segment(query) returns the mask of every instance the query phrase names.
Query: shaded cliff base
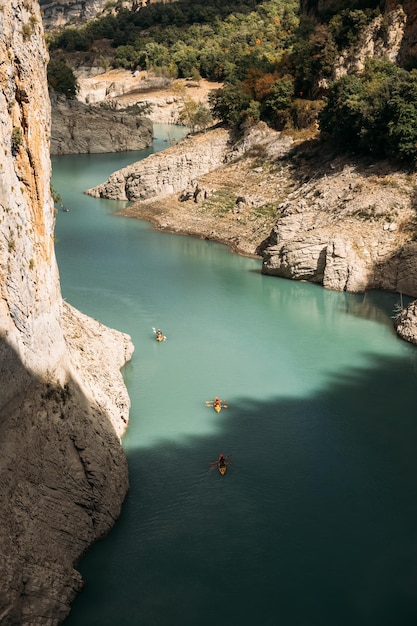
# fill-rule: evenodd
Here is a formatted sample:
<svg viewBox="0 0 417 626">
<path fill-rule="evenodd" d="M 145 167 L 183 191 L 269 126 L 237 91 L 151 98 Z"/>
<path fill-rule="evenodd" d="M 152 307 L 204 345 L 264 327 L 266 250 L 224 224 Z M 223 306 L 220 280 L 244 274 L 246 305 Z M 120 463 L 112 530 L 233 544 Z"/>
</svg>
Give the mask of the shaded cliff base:
<svg viewBox="0 0 417 626">
<path fill-rule="evenodd" d="M 23 366 L 19 357 L 4 338 L 0 341 L 1 363 L 7 363 L 12 377 L 5 379 L 21 391 L 10 398 L 10 393 L 0 393 L 0 555 L 0 623 L 5 626 L 54 626 L 62 622 L 70 610 L 70 604 L 82 585 L 82 578 L 75 568 L 78 561 L 92 543 L 109 531 L 117 518 L 128 487 L 127 463 L 121 446 L 119 434 L 125 429 L 128 417 L 129 401 L 119 369 L 133 352 L 128 336 L 107 329 L 66 305 L 64 309 L 65 334 L 73 367 L 65 382 L 60 384 L 53 380 L 39 380 Z"/>
</svg>

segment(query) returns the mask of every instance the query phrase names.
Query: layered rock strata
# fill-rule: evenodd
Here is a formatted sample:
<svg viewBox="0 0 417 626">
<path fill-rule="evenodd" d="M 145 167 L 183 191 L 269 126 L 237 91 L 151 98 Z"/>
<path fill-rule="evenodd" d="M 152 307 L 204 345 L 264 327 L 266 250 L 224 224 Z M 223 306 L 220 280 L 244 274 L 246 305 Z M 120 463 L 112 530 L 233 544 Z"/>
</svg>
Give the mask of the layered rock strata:
<svg viewBox="0 0 417 626">
<path fill-rule="evenodd" d="M 52 96 L 51 155 L 90 153 L 103 153 L 136 150 L 141 150 L 152 145 L 153 137 L 153 126 L 150 120 L 142 116 L 138 110 L 134 107 L 122 110 L 116 110 L 102 106 L 88 106 L 74 99 L 70 99 L 60 96 Z"/>
<path fill-rule="evenodd" d="M 111 3 L 106 0 L 40 0 L 44 23 L 46 28 L 56 28 L 68 25 L 78 25 L 99 16 L 103 12 L 106 7 L 111 7 Z M 119 4 L 129 9 L 135 8 L 140 4 L 135 0 L 122 0 Z"/>
<path fill-rule="evenodd" d="M 0 50 L 0 143 L 2 154 L 0 169 L 0 417 L 0 620 L 2 626 L 54 626 L 63 621 L 70 609 L 70 603 L 83 582 L 75 567 L 80 557 L 96 539 L 108 532 L 117 517 L 128 486 L 127 464 L 119 440 L 128 420 L 129 400 L 120 372 L 121 366 L 130 358 L 133 348 L 129 337 L 94 322 L 62 302 L 54 247 L 54 212 L 50 189 L 50 165 L 49 148 L 50 108 L 46 77 L 47 56 L 38 4 L 21 0 L 8 0 L 1 7 Z"/>
<path fill-rule="evenodd" d="M 218 167 L 232 154 L 229 131 L 217 128 L 208 135 L 202 134 L 192 138 L 184 140 L 177 146 L 173 146 L 160 153 L 151 155 L 145 159 L 119 170 L 111 175 L 107 181 L 87 191 L 90 196 L 134 201 L 150 198 L 158 198 L 179 192 L 187 187 L 192 180 Z"/>
<path fill-rule="evenodd" d="M 303 154 L 295 152 L 291 172 L 299 181 L 295 188 L 277 208 L 277 220 L 270 236 L 263 246 L 263 273 L 298 280 L 306 280 L 322 284 L 327 288 L 358 293 L 370 289 L 397 291 L 410 296 L 417 296 L 417 243 L 413 241 L 413 228 L 415 209 L 413 205 L 414 178 L 383 163 L 366 166 L 366 162 L 337 158 L 326 162 L 322 153 L 320 167 L 315 163 L 311 165 L 314 154 Z"/>
<path fill-rule="evenodd" d="M 75 25 L 79 26 L 90 20 L 112 12 L 117 7 L 123 7 L 134 11 L 149 4 L 160 1 L 176 1 L 174 0 L 118 0 L 117 3 L 106 0 L 40 0 L 45 27 L 49 29 L 60 28 L 71 25 Z"/>
</svg>

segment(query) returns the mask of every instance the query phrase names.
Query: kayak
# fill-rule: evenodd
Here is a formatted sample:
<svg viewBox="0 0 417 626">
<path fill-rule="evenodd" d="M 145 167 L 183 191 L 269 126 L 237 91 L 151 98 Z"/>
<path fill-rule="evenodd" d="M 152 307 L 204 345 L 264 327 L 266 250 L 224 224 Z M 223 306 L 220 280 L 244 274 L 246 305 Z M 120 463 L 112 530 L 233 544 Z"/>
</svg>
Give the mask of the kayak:
<svg viewBox="0 0 417 626">
<path fill-rule="evenodd" d="M 227 470 L 227 466 L 232 462 L 227 459 L 232 455 L 228 455 L 226 458 L 222 453 L 218 458 L 216 462 L 211 462 L 211 467 L 213 468 L 216 466 L 221 475 L 225 474 Z"/>
<path fill-rule="evenodd" d="M 206 401 L 206 406 L 212 406 L 216 412 L 216 413 L 220 413 L 221 409 L 224 408 L 224 409 L 228 408 L 228 404 L 224 404 L 225 400 L 218 400 L 216 396 L 215 401 Z"/>
<path fill-rule="evenodd" d="M 166 336 L 162 334 L 162 333 L 159 329 L 157 330 L 154 328 L 152 328 L 153 332 L 154 332 L 156 341 L 160 342 L 165 340 L 166 338 Z"/>
<path fill-rule="evenodd" d="M 227 465 L 226 464 L 222 465 L 221 466 L 218 462 L 218 469 L 221 475 L 223 475 L 225 474 L 227 469 Z"/>
</svg>

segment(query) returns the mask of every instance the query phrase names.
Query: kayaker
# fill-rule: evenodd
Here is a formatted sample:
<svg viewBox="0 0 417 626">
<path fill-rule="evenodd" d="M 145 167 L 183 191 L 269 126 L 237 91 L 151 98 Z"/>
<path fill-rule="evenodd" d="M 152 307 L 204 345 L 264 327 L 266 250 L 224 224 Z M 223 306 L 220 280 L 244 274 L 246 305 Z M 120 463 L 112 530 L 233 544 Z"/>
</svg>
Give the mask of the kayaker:
<svg viewBox="0 0 417 626">
<path fill-rule="evenodd" d="M 161 340 L 163 339 L 163 335 L 160 329 L 158 329 L 156 333 L 156 338 L 157 340 Z"/>
<path fill-rule="evenodd" d="M 214 399 L 214 407 L 218 407 L 221 406 L 221 402 L 219 398 L 216 396 Z"/>
</svg>

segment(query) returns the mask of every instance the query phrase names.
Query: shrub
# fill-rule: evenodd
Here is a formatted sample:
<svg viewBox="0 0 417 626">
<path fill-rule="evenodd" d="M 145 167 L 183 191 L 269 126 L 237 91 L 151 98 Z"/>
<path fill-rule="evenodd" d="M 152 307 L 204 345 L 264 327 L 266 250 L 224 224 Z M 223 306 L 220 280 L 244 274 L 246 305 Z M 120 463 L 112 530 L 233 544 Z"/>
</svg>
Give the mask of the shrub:
<svg viewBox="0 0 417 626">
<path fill-rule="evenodd" d="M 47 73 L 49 86 L 57 92 L 65 95 L 70 98 L 75 97 L 77 90 L 77 82 L 74 74 L 71 68 L 63 61 L 55 61 L 51 60 L 48 65 Z"/>
<path fill-rule="evenodd" d="M 320 128 L 328 133 L 345 146 L 379 157 L 398 158 L 403 161 L 415 163 L 417 159 L 417 74 L 415 70 L 409 72 L 386 60 L 374 60 L 368 60 L 363 73 L 353 76 L 346 76 L 335 82 L 330 88 L 325 106 L 319 116 Z"/>
</svg>

